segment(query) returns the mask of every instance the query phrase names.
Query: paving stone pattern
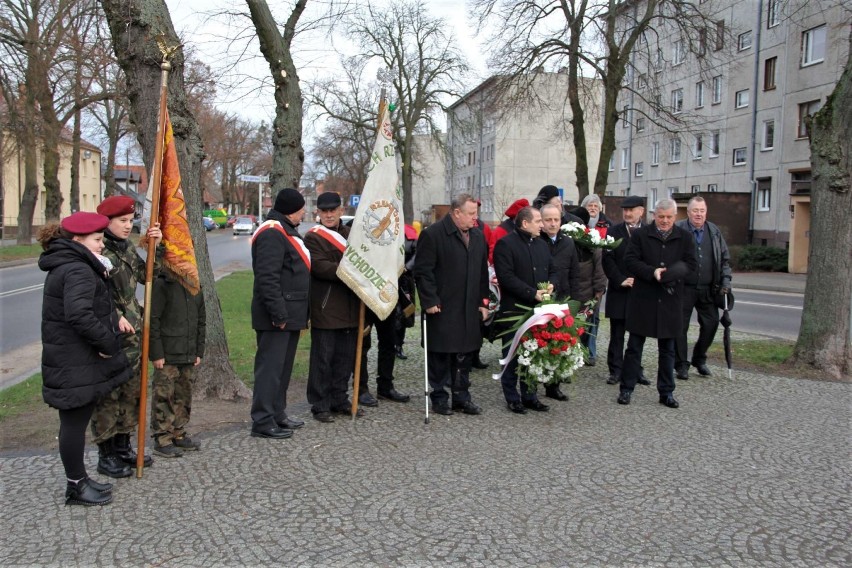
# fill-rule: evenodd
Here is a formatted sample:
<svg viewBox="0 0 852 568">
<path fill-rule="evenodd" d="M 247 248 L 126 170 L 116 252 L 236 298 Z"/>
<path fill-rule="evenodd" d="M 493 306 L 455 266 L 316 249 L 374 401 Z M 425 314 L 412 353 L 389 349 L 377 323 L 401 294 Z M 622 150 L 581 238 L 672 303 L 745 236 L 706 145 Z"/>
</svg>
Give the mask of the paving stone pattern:
<svg viewBox="0 0 852 568">
<path fill-rule="evenodd" d="M 485 412 L 479 416 L 433 416 L 429 425 L 423 424 L 423 359 L 412 332 L 406 345 L 410 358 L 398 365 L 398 389 L 416 395 L 410 404 L 383 402 L 354 423 L 345 418 L 328 425 L 312 421 L 306 406 L 299 413 L 309 423 L 290 440 L 251 439 L 245 427 L 201 436 L 203 451 L 177 459 L 158 459 L 142 478 L 117 481 L 114 504 L 99 508 L 64 507 L 62 466 L 56 454 L 0 458 L 2 517 L 0 524 L 0 565 L 16 566 L 467 566 L 852 566 L 850 539 L 850 416 L 852 385 L 740 373 L 730 382 L 714 367 L 715 378 L 695 378 L 677 385 L 680 410 L 660 406 L 654 387 L 637 387 L 631 406 L 616 406 L 617 386 L 605 385 L 605 364 L 586 369 L 565 389 L 571 401 L 551 403 L 551 412 L 517 416 L 506 411 L 498 384 L 489 377 L 499 353 L 494 345 L 483 351 L 492 368 L 474 373 L 472 393 Z M 654 376 L 655 342 L 647 343 L 645 368 Z M 93 473 L 97 454 L 91 450 L 86 457 Z"/>
</svg>

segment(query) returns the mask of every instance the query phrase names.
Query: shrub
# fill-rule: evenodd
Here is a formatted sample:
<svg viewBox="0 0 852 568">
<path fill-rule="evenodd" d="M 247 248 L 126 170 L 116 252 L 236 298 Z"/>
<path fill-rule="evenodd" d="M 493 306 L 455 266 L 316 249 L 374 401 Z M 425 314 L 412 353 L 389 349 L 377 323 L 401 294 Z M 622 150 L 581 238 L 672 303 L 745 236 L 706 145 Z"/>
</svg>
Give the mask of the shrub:
<svg viewBox="0 0 852 568">
<path fill-rule="evenodd" d="M 788 265 L 788 251 L 779 247 L 775 247 L 752 245 L 730 247 L 732 269 L 736 271 L 773 272 L 786 272 Z"/>
</svg>

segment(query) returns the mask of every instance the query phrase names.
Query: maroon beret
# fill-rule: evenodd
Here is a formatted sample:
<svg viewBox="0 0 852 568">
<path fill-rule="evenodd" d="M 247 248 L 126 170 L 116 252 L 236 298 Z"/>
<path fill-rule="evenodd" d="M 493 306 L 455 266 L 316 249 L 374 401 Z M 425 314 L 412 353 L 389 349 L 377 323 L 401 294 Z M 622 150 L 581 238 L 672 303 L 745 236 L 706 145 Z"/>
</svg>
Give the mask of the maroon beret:
<svg viewBox="0 0 852 568">
<path fill-rule="evenodd" d="M 111 196 L 101 202 L 97 208 L 97 212 L 110 218 L 134 213 L 135 201 L 133 198 L 125 196 Z"/>
<path fill-rule="evenodd" d="M 520 210 L 530 205 L 528 199 L 523 198 L 516 201 L 509 206 L 504 213 L 508 217 L 511 219 L 514 219 Z"/>
<path fill-rule="evenodd" d="M 62 229 L 74 235 L 86 235 L 98 232 L 103 232 L 109 224 L 109 218 L 101 214 L 89 212 L 77 212 L 61 220 L 60 225 Z"/>
</svg>

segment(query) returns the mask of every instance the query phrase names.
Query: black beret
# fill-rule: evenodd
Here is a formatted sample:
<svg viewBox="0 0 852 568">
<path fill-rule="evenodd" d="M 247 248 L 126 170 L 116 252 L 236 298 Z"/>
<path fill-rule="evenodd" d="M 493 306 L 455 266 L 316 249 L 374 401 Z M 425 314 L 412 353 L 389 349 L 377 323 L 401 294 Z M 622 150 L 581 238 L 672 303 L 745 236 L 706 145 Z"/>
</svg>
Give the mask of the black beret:
<svg viewBox="0 0 852 568">
<path fill-rule="evenodd" d="M 284 215 L 288 215 L 296 212 L 300 210 L 304 207 L 305 203 L 304 197 L 296 190 L 291 188 L 284 188 L 277 195 L 273 209 L 278 212 Z"/>
<path fill-rule="evenodd" d="M 340 195 L 335 192 L 328 192 L 320 194 L 317 198 L 317 208 L 323 210 L 337 209 L 342 203 Z"/>
<path fill-rule="evenodd" d="M 64 230 L 74 235 L 87 235 L 93 233 L 103 232 L 109 224 L 109 218 L 98 213 L 88 212 L 77 212 L 61 220 L 60 227 Z"/>
<path fill-rule="evenodd" d="M 97 213 L 111 218 L 134 213 L 135 209 L 135 199 L 125 196 L 111 196 L 102 201 L 97 208 Z"/>
<path fill-rule="evenodd" d="M 621 204 L 621 208 L 632 208 L 642 206 L 644 207 L 645 203 L 643 197 L 632 195 L 627 197 L 623 200 Z"/>
<path fill-rule="evenodd" d="M 559 196 L 559 191 L 557 187 L 553 185 L 544 185 L 540 190 L 537 197 L 543 198 L 543 201 L 547 201 L 555 197 Z"/>
</svg>

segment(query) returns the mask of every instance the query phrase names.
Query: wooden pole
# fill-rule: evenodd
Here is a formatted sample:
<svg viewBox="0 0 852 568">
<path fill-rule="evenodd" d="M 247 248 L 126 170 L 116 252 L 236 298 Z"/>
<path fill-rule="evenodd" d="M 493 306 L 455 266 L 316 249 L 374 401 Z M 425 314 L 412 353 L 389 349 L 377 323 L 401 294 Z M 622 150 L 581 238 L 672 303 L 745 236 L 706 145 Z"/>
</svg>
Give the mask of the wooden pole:
<svg viewBox="0 0 852 568">
<path fill-rule="evenodd" d="M 140 391 L 139 414 L 137 437 L 137 451 L 136 474 L 137 478 L 143 478 L 146 423 L 149 345 L 150 311 L 154 267 L 156 252 L 156 243 L 148 238 L 147 247 L 146 270 L 143 311 L 143 323 L 141 353 Z M 159 223 L 159 212 L 164 140 L 167 105 L 167 85 L 168 75 L 172 65 L 165 59 L 161 65 L 161 83 L 158 124 L 152 172 L 152 180 L 151 211 L 149 228 Z"/>
</svg>

